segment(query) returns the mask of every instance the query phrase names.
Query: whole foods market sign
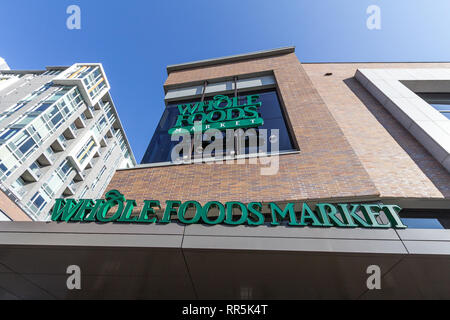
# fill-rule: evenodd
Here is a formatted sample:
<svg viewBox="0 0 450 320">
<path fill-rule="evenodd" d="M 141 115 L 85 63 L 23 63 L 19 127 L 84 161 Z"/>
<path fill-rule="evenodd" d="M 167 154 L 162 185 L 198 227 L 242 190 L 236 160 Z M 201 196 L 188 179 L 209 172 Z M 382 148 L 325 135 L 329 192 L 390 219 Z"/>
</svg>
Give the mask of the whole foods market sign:
<svg viewBox="0 0 450 320">
<path fill-rule="evenodd" d="M 182 104 L 177 106 L 179 113 L 177 117 L 176 124 L 167 133 L 172 134 L 188 132 L 194 132 L 199 131 L 203 132 L 209 129 L 217 129 L 221 130 L 256 127 L 263 125 L 264 121 L 260 118 L 258 110 L 261 106 L 261 102 L 258 103 L 259 95 L 249 95 L 244 98 L 244 103 L 240 104 L 238 97 L 230 98 L 223 95 L 215 95 L 212 100 L 193 103 Z M 193 124 L 199 121 L 202 125 L 198 127 Z"/>
<path fill-rule="evenodd" d="M 210 225 L 222 224 L 233 225 L 245 225 L 256 226 L 266 224 L 262 211 L 263 206 L 261 202 L 252 202 L 245 204 L 236 201 L 224 203 L 217 201 L 211 201 L 203 205 L 196 201 L 178 201 L 168 200 L 161 220 L 157 217 L 156 210 L 161 210 L 161 203 L 157 200 L 145 200 L 139 215 L 132 215 L 133 210 L 137 205 L 136 200 L 126 200 L 123 194 L 116 190 L 111 190 L 106 194 L 105 199 L 94 200 L 90 199 L 81 199 L 77 201 L 73 199 L 57 199 L 52 212 L 52 221 L 78 222 L 100 222 L 104 223 L 113 222 L 145 224 L 160 223 L 169 223 L 175 220 L 184 224 L 195 224 L 202 223 Z M 396 205 L 372 204 L 340 204 L 318 203 L 314 211 L 307 203 L 301 203 L 301 209 L 298 213 L 294 209 L 295 203 L 288 203 L 282 206 L 270 201 L 270 224 L 275 226 L 280 224 L 282 220 L 289 220 L 288 226 L 301 227 L 307 226 L 318 227 L 365 228 L 385 228 L 406 229 L 398 215 L 401 208 Z M 385 215 L 387 223 L 381 223 L 379 217 Z M 188 217 L 188 211 L 193 212 L 192 216 Z"/>
</svg>

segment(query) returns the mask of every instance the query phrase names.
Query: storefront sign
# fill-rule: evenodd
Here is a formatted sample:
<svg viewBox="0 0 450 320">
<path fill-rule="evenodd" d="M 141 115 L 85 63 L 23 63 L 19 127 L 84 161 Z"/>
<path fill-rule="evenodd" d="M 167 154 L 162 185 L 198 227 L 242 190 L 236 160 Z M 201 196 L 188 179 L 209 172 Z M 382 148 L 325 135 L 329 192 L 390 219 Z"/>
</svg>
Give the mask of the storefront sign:
<svg viewBox="0 0 450 320">
<path fill-rule="evenodd" d="M 230 98 L 223 95 L 216 95 L 212 100 L 193 103 L 182 104 L 177 106 L 179 113 L 175 126 L 168 131 L 169 134 L 183 133 L 187 131 L 192 132 L 200 131 L 203 132 L 209 129 L 217 129 L 221 130 L 243 128 L 247 128 L 260 126 L 264 124 L 263 119 L 259 117 L 258 107 L 261 108 L 261 102 L 257 102 L 260 95 L 249 95 L 244 97 L 245 103 L 240 106 L 238 97 Z M 202 122 L 200 127 L 195 126 L 195 122 Z"/>
<path fill-rule="evenodd" d="M 162 208 L 159 200 L 145 200 L 139 215 L 132 215 L 133 210 L 137 205 L 136 200 L 126 200 L 123 194 L 116 190 L 110 190 L 106 195 L 105 199 L 94 200 L 90 199 L 81 199 L 77 201 L 73 199 L 57 199 L 52 212 L 52 221 L 79 222 L 100 222 L 105 223 L 109 222 L 132 223 L 169 223 L 176 219 L 179 223 L 188 224 L 195 224 L 202 223 L 210 225 L 222 224 L 233 225 L 245 225 L 256 226 L 265 224 L 265 218 L 262 212 L 262 202 L 252 202 L 246 205 L 240 202 L 228 202 L 224 204 L 217 201 L 208 202 L 203 206 L 197 201 L 188 201 L 184 202 L 167 200 L 162 219 L 158 219 L 155 211 Z M 270 201 L 270 224 L 275 226 L 280 225 L 281 221 L 288 220 L 288 225 L 300 227 L 306 226 L 319 227 L 366 228 L 385 228 L 406 229 L 398 215 L 401 208 L 396 205 L 372 204 L 338 204 L 320 203 L 316 205 L 316 209 L 312 210 L 306 203 L 301 203 L 301 209 L 298 213 L 294 209 L 294 203 L 288 203 L 282 206 Z M 194 213 L 191 217 L 187 217 L 188 210 Z M 380 216 L 386 217 L 384 224 L 380 220 Z M 210 212 L 215 212 L 214 216 Z"/>
</svg>

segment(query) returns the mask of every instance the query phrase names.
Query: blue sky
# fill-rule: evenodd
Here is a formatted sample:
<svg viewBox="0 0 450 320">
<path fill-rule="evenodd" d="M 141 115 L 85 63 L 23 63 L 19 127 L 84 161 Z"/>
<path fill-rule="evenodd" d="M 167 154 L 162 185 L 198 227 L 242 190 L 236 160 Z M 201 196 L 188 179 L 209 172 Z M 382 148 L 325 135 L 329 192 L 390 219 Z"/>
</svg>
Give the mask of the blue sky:
<svg viewBox="0 0 450 320">
<path fill-rule="evenodd" d="M 96 0 L 2 0 L 0 5 L 2 16 L 0 20 L 0 56 L 4 57 L 12 69 L 41 69 L 49 65 L 70 65 L 76 62 L 102 62 L 112 87 L 111 92 L 137 161 L 140 162 L 164 108 L 164 93 L 162 87 L 167 75 L 165 69 L 167 65 L 293 45 L 301 62 L 384 61 L 450 61 L 449 20 L 450 1 L 446 0 L 339 0 L 307 0 L 229 0 L 225 1 L 209 0 L 186 0 L 182 1 L 160 0 L 116 0 L 112 1 Z M 70 30 L 66 28 L 66 8 L 73 3 L 81 7 L 81 30 Z M 369 30 L 366 26 L 366 8 L 373 3 L 381 8 L 381 30 Z"/>
</svg>

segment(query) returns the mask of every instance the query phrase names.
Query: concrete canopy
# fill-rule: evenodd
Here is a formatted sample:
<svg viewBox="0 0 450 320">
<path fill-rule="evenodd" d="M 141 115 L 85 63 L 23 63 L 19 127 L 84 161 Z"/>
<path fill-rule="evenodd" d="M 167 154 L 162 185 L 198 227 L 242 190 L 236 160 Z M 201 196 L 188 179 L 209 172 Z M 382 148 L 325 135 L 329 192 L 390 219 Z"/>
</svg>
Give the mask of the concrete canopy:
<svg viewBox="0 0 450 320">
<path fill-rule="evenodd" d="M 192 225 L 187 227 L 175 224 L 163 225 L 116 225 L 21 222 L 0 222 L 0 298 L 5 299 L 305 299 L 450 298 L 450 275 L 442 270 L 450 270 L 450 255 L 433 251 L 428 248 L 419 248 L 417 240 L 411 245 L 414 234 L 390 230 L 353 230 L 276 227 L 264 227 L 259 228 Z M 382 270 L 382 290 L 368 290 L 366 283 L 369 276 L 366 272 L 369 265 L 378 265 Z M 81 290 L 68 290 L 66 284 L 69 275 L 65 272 L 71 264 L 81 268 Z M 428 250 L 428 254 L 419 254 L 421 250 Z"/>
</svg>

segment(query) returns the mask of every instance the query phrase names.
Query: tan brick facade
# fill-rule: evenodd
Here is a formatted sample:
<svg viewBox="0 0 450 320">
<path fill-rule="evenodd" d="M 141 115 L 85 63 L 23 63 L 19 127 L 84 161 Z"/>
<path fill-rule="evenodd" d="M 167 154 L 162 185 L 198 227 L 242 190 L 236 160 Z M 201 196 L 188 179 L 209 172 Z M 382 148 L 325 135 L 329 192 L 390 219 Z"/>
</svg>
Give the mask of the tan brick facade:
<svg viewBox="0 0 450 320">
<path fill-rule="evenodd" d="M 0 207 L 1 209 L 11 220 L 16 221 L 32 221 L 19 207 L 19 206 L 10 199 L 4 192 L 0 190 Z"/>
<path fill-rule="evenodd" d="M 171 85 L 263 71 L 273 71 L 278 85 L 281 99 L 286 109 L 295 137 L 300 148 L 300 153 L 280 156 L 280 169 L 277 175 L 269 176 L 261 176 L 259 165 L 247 164 L 199 164 L 146 168 L 118 171 L 107 189 L 118 189 L 125 194 L 127 198 L 134 199 L 141 203 L 144 199 L 173 200 L 197 200 L 203 203 L 213 200 L 225 201 L 273 201 L 352 198 L 376 198 L 379 193 L 351 146 L 294 54 L 286 54 L 280 56 L 174 72 L 169 75 L 165 85 Z"/>
<path fill-rule="evenodd" d="M 302 65 L 358 156 L 380 193 L 381 197 L 424 198 L 450 199 L 450 175 L 400 123 L 396 121 L 393 117 L 354 77 L 357 68 L 450 68 L 450 63 L 370 63 L 362 64 L 354 63 L 330 64 L 306 64 Z M 332 76 L 323 76 L 327 73 L 332 73 Z"/>
</svg>

